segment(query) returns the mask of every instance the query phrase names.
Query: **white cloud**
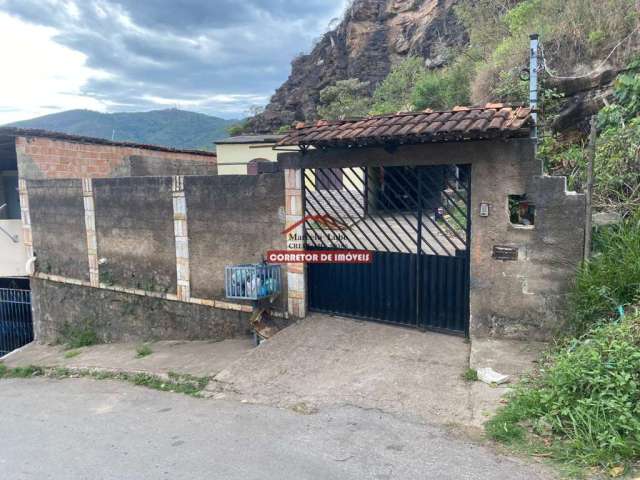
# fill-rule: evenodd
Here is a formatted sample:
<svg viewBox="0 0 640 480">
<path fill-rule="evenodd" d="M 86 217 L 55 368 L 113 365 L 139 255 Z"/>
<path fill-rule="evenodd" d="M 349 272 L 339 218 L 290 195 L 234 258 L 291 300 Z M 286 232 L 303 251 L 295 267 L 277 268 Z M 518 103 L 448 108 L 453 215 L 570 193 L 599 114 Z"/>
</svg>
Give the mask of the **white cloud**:
<svg viewBox="0 0 640 480">
<path fill-rule="evenodd" d="M 94 98 L 82 95 L 82 87 L 88 80 L 96 78 L 107 78 L 108 74 L 86 67 L 86 55 L 55 43 L 53 38 L 58 32 L 54 29 L 30 24 L 0 12 L 0 52 L 3 64 L 0 82 L 0 124 L 26 119 L 68 109 L 83 108 L 101 111 L 106 110 L 106 105 Z"/>
</svg>

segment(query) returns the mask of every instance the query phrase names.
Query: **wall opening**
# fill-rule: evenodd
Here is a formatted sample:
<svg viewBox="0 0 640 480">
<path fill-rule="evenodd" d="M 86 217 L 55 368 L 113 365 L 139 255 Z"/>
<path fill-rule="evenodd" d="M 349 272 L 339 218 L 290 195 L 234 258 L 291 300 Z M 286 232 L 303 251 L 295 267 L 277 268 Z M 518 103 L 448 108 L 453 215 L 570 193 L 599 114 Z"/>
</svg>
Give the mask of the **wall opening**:
<svg viewBox="0 0 640 480">
<path fill-rule="evenodd" d="M 520 227 L 526 226 L 527 227 L 531 227 L 535 225 L 535 205 L 527 198 L 526 194 L 521 195 L 508 195 L 508 207 L 510 222 L 512 225 Z"/>
</svg>

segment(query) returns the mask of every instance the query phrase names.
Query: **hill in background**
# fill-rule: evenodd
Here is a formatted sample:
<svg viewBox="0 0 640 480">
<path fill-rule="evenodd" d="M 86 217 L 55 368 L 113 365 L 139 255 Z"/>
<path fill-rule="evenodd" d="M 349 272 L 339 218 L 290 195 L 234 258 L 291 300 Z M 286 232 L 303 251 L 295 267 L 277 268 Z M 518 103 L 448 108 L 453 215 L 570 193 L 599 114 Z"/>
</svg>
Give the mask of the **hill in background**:
<svg viewBox="0 0 640 480">
<path fill-rule="evenodd" d="M 236 122 L 203 114 L 176 109 L 167 109 L 145 112 L 115 113 L 103 113 L 87 110 L 71 110 L 13 123 L 8 126 L 42 129 L 70 134 L 164 146 L 183 149 L 199 149 L 214 150 L 213 142 L 228 136 L 225 128 Z"/>
</svg>

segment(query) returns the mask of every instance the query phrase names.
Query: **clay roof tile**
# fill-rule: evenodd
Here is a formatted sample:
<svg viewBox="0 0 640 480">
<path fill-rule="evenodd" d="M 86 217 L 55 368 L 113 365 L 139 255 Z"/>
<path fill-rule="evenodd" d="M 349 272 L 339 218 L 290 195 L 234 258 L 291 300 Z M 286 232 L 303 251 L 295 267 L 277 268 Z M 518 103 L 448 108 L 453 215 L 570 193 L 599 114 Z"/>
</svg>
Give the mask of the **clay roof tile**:
<svg viewBox="0 0 640 480">
<path fill-rule="evenodd" d="M 500 136 L 504 138 L 527 136 L 526 128 L 533 124 L 531 108 L 525 107 L 509 107 L 499 103 L 490 103 L 483 107 L 456 107 L 450 111 L 436 112 L 429 110 L 419 112 L 337 121 L 321 120 L 309 125 L 300 122 L 280 141 L 278 145 L 318 144 L 335 146 L 346 145 L 353 146 L 355 141 L 359 139 L 359 145 L 379 145 L 391 141 L 403 143 L 418 142 L 430 139 L 434 141 L 458 141 Z"/>
</svg>

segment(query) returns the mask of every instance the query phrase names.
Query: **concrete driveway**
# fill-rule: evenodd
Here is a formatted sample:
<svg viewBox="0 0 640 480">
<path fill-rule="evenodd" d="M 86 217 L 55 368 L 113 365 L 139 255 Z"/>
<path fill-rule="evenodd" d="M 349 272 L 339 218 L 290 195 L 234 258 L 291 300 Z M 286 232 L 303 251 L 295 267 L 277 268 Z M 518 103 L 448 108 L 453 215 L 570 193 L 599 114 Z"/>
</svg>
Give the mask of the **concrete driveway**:
<svg viewBox="0 0 640 480">
<path fill-rule="evenodd" d="M 366 408 L 373 408 L 437 424 L 479 428 L 497 407 L 506 387 L 494 388 L 478 382 L 470 383 L 464 381 L 461 376 L 469 366 L 470 344 L 459 337 L 318 314 L 312 314 L 304 320 L 287 328 L 216 375 L 207 390 L 216 398 L 238 399 L 242 401 L 288 407 L 299 406 L 312 409 L 335 405 L 350 405 Z"/>
<path fill-rule="evenodd" d="M 550 478 L 537 466 L 528 466 L 516 460 L 500 457 L 488 449 L 459 439 L 436 427 L 371 410 L 345 406 L 329 407 L 314 415 L 305 415 L 278 408 L 224 401 L 216 402 L 154 391 L 119 382 L 80 379 L 58 380 L 39 378 L 0 381 L 0 425 L 0 470 L 2 479 L 104 480 L 211 479 L 237 480 L 422 479 L 497 479 L 523 480 Z"/>
</svg>

